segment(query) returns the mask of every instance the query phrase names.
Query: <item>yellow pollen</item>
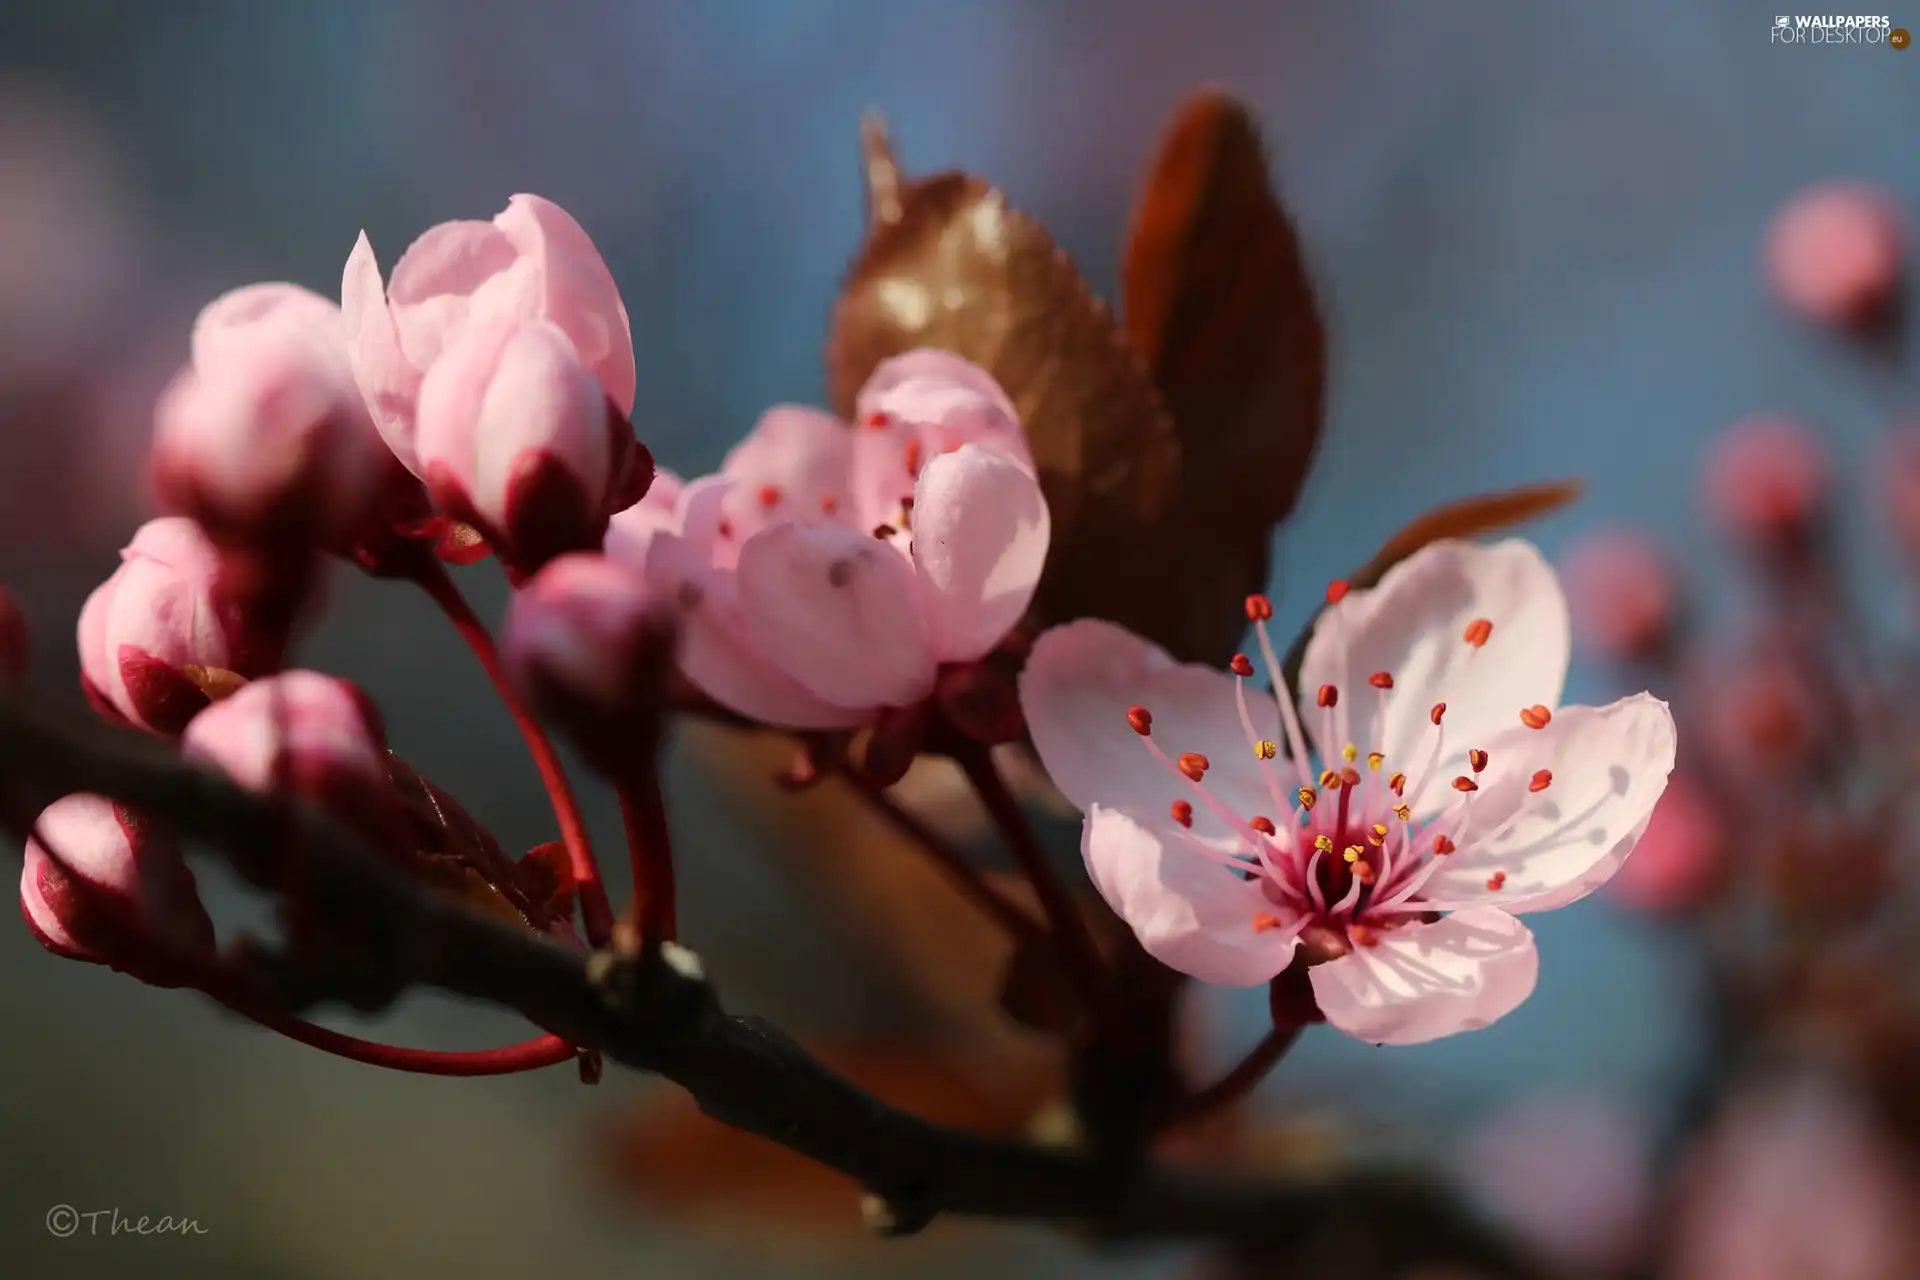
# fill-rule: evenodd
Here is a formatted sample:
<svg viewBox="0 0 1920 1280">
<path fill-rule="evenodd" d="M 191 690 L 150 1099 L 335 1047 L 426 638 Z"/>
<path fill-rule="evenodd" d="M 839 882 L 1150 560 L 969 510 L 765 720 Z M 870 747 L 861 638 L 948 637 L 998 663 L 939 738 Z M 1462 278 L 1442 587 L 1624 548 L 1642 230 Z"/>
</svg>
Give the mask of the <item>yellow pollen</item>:
<svg viewBox="0 0 1920 1280">
<path fill-rule="evenodd" d="M 1311 812 L 1317 799 L 1317 793 L 1313 788 L 1304 786 L 1297 791 L 1297 798 L 1302 809 Z"/>
<path fill-rule="evenodd" d="M 1319 786 L 1323 789 L 1331 789 L 1339 783 L 1340 775 L 1331 769 L 1327 769 L 1320 775 Z"/>
<path fill-rule="evenodd" d="M 1397 796 L 1403 794 L 1406 783 L 1406 775 L 1402 772 L 1397 772 L 1390 777 L 1388 784 L 1390 788 Z"/>
<path fill-rule="evenodd" d="M 1348 763 L 1353 763 L 1358 757 L 1358 749 L 1354 744 L 1349 743 L 1342 747 L 1341 754 L 1343 759 Z"/>
<path fill-rule="evenodd" d="M 1362 845 L 1350 845 L 1343 853 L 1344 860 L 1349 863 L 1358 863 L 1364 852 Z"/>
<path fill-rule="evenodd" d="M 1315 849 L 1319 852 L 1324 853 L 1331 851 L 1333 847 L 1333 841 L 1331 837 L 1325 834 L 1321 834 L 1315 838 L 1314 845 Z"/>
<path fill-rule="evenodd" d="M 1410 820 L 1410 806 L 1402 804 L 1394 807 L 1393 812 L 1398 819 L 1404 822 Z"/>
<path fill-rule="evenodd" d="M 1384 753 L 1377 751 L 1368 753 L 1367 762 L 1370 771 L 1378 771 L 1384 762 Z"/>
<path fill-rule="evenodd" d="M 1255 754 L 1258 759 L 1269 760 L 1276 758 L 1277 752 L 1277 744 L 1270 740 L 1261 740 L 1255 744 Z"/>
<path fill-rule="evenodd" d="M 1383 845 L 1388 833 L 1388 828 L 1382 824 L 1376 824 L 1372 827 L 1369 837 L 1369 843 L 1377 847 Z"/>
</svg>

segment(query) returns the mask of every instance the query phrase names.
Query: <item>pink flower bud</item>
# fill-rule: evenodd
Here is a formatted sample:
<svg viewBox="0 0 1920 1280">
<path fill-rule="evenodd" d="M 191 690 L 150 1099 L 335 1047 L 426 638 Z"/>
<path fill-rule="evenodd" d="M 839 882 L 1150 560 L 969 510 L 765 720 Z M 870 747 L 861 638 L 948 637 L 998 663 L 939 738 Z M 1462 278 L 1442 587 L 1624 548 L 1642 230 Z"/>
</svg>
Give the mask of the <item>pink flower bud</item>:
<svg viewBox="0 0 1920 1280">
<path fill-rule="evenodd" d="M 1652 651 L 1665 639 L 1674 619 L 1675 583 L 1665 556 L 1659 545 L 1641 534 L 1610 530 L 1584 539 L 1563 558 L 1563 575 L 1577 637 L 1597 654 L 1618 660 Z"/>
<path fill-rule="evenodd" d="M 65 957 L 110 964 L 148 979 L 164 981 L 166 964 L 154 955 L 163 948 L 211 950 L 214 932 L 177 842 L 118 805 L 98 796 L 78 794 L 63 798 L 41 813 L 26 847 L 21 887 L 22 912 L 30 929 L 45 948 Z"/>
<path fill-rule="evenodd" d="M 157 407 L 153 475 L 163 501 L 198 520 L 217 540 L 240 545 L 280 544 L 343 546 L 363 532 L 400 470 L 373 426 L 349 365 L 339 308 L 320 296 L 290 284 L 259 284 L 233 291 L 204 308 L 195 327 L 192 363 L 170 384 Z"/>
<path fill-rule="evenodd" d="M 1682 776 L 1671 779 L 1656 808 L 1641 839 L 1610 883 L 1613 899 L 1632 909 L 1653 912 L 1682 912 L 1702 902 L 1714 888 L 1723 869 L 1726 849 L 1723 826 L 1710 797 L 1695 784 Z"/>
<path fill-rule="evenodd" d="M 585 231 L 560 207 L 536 195 L 516 195 L 491 222 L 457 221 L 438 224 L 419 237 L 400 258 L 384 290 L 372 247 L 363 232 L 345 267 L 342 303 L 353 369 L 379 430 L 403 465 L 425 480 L 414 438 L 420 383 L 440 355 L 473 330 L 500 321 L 548 321 L 562 332 L 623 417 L 631 413 L 635 394 L 635 370 L 628 317 L 607 267 Z"/>
<path fill-rule="evenodd" d="M 421 384 L 416 442 L 419 462 L 435 501 L 450 514 L 479 526 L 508 565 L 529 574 L 557 555 L 600 547 L 611 515 L 619 433 L 627 429 L 611 412 L 601 385 L 557 325 L 505 319 L 469 331 L 441 354 Z"/>
<path fill-rule="evenodd" d="M 279 626 L 267 627 L 246 616 L 232 587 L 222 554 L 191 520 L 171 516 L 146 523 L 123 552 L 120 568 L 88 598 L 78 621 L 78 645 L 83 688 L 98 709 L 156 733 L 177 734 L 210 701 L 208 690 L 230 686 L 234 674 L 250 678 L 276 667 L 286 639 Z"/>
<path fill-rule="evenodd" d="M 411 851 L 406 822 L 388 772 L 384 731 L 376 708 L 353 684 L 312 671 L 291 671 L 250 684 L 199 714 L 187 728 L 182 745 L 188 758 L 218 767 L 236 782 L 253 790 L 291 793 L 309 799 L 363 833 L 378 846 L 401 855 Z"/>
<path fill-rule="evenodd" d="M 1806 189 L 1789 200 L 1777 215 L 1767 235 L 1764 251 L 1765 270 L 1774 289 L 1789 306 L 1815 322 L 1833 325 L 1863 325 L 1886 318 L 1899 292 L 1906 236 L 1905 220 L 1898 206 L 1885 193 L 1865 185 L 1833 184 Z"/>
<path fill-rule="evenodd" d="M 1804 534 L 1821 513 L 1828 493 L 1829 467 L 1827 452 L 1818 434 L 1796 420 L 1780 417 L 1758 417 L 1741 422 L 1724 432 L 1711 449 L 1705 468 L 1706 497 L 1715 515 L 1736 538 L 1766 543 Z"/>
<path fill-rule="evenodd" d="M 0 587 L 0 686 L 17 684 L 24 678 L 30 663 L 30 633 L 25 616 L 14 597 L 4 589 Z"/>
<path fill-rule="evenodd" d="M 561 723 L 602 764 L 616 759 L 626 748 L 651 750 L 650 735 L 656 731 L 672 657 L 675 618 L 634 570 L 602 555 L 576 554 L 559 557 L 540 571 L 514 598 L 502 636 L 502 658 L 511 679 L 537 707 Z"/>
</svg>

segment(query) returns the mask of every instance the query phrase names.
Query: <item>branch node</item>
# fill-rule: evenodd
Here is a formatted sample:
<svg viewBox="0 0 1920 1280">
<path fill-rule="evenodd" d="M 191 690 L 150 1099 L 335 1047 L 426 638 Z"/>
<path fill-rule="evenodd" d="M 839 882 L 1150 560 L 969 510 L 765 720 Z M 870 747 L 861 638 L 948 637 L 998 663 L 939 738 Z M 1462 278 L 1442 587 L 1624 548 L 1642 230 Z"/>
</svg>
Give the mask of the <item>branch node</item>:
<svg viewBox="0 0 1920 1280">
<path fill-rule="evenodd" d="M 900 1238 L 917 1234 L 930 1224 L 938 1213 L 921 1195 L 896 1195 L 891 1197 L 869 1192 L 862 1196 L 860 1204 L 861 1216 L 866 1227 L 881 1238 Z"/>
</svg>

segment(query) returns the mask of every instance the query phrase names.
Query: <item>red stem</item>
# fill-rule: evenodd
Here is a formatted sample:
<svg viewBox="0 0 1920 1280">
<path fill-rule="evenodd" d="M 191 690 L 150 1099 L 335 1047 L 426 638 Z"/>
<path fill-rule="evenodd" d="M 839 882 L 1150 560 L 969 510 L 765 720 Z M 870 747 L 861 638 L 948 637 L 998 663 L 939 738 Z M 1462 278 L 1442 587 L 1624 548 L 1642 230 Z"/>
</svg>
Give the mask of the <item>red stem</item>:
<svg viewBox="0 0 1920 1280">
<path fill-rule="evenodd" d="M 587 942 L 595 948 L 606 946 L 612 934 L 613 916 L 574 794 L 551 742 L 511 688 L 500 665 L 493 639 L 444 569 L 436 560 L 414 577 L 467 643 L 521 732 L 552 805 L 577 884 Z"/>
<path fill-rule="evenodd" d="M 669 830 L 656 766 L 648 759 L 618 786 L 618 795 L 634 877 L 636 899 L 632 912 L 639 927 L 641 944 L 649 950 L 676 938 L 677 920 L 675 877 Z"/>
<path fill-rule="evenodd" d="M 1180 1122 L 1190 1121 L 1238 1101 L 1248 1094 L 1269 1074 L 1296 1042 L 1304 1029 L 1302 1023 L 1271 1027 L 1267 1033 L 1239 1062 L 1217 1081 L 1189 1095 L 1178 1108 L 1175 1119 Z"/>
<path fill-rule="evenodd" d="M 1111 1039 L 1120 1029 L 1121 1021 L 1106 969 L 1076 903 L 1052 867 L 1021 808 L 986 749 L 970 747 L 961 751 L 957 758 L 1038 897 L 1064 964 L 1079 989 L 1102 1039 Z"/>
<path fill-rule="evenodd" d="M 369 1041 L 297 1019 L 237 1008 L 247 1018 L 295 1041 L 345 1059 L 381 1068 L 426 1075 L 461 1077 L 495 1076 L 554 1066 L 576 1058 L 578 1051 L 567 1041 L 549 1034 L 511 1046 L 477 1051 L 439 1051 L 408 1048 Z"/>
<path fill-rule="evenodd" d="M 849 781 L 879 815 L 903 834 L 919 844 L 960 893 L 997 923 L 1016 941 L 1023 942 L 1039 939 L 1043 932 L 1038 922 L 1025 910 L 994 888 L 952 843 L 914 814 L 885 794 L 864 785 L 850 777 Z"/>
</svg>

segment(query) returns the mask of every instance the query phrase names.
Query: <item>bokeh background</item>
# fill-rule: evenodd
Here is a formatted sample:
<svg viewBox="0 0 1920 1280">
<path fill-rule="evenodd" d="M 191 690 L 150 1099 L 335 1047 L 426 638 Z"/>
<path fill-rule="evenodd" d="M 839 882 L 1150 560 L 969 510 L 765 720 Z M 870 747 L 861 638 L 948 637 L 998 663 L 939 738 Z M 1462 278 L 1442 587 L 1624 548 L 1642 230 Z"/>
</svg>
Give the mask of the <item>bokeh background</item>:
<svg viewBox="0 0 1920 1280">
<path fill-rule="evenodd" d="M 1333 330 L 1332 419 L 1303 505 L 1278 540 L 1277 610 L 1300 620 L 1323 585 L 1425 505 L 1504 485 L 1576 474 L 1590 496 L 1533 531 L 1550 555 L 1600 521 L 1647 528 L 1708 565 L 1693 468 L 1709 434 L 1748 412 L 1783 409 L 1821 424 L 1849 462 L 1917 390 L 1898 368 L 1810 336 L 1768 299 L 1758 269 L 1759 240 L 1777 204 L 1801 185 L 1838 176 L 1920 197 L 1920 54 L 1878 47 L 1773 47 L 1768 12 L 1729 0 L 1619 0 L 1593 5 L 1235 0 L 805 0 L 336 0 L 328 4 L 11 0 L 0 6 L 0 575 L 26 600 L 41 638 L 39 675 L 72 687 L 71 619 L 148 507 L 143 460 L 152 396 L 182 358 L 192 312 L 220 290 L 257 279 L 290 279 L 333 295 L 345 255 L 364 226 L 387 264 L 430 223 L 492 214 L 517 190 L 544 193 L 574 212 L 604 251 L 634 319 L 642 437 L 677 471 L 710 468 L 769 402 L 821 400 L 825 314 L 862 224 L 853 146 L 861 111 L 882 110 L 908 167 L 979 171 L 1046 223 L 1108 297 L 1136 184 L 1168 112 L 1199 84 L 1226 86 L 1258 111 Z M 11 1276 L 314 1277 L 601 1275 L 1173 1275 L 1189 1264 L 1179 1250 L 1103 1259 L 1040 1233 L 946 1233 L 900 1246 L 844 1247 L 699 1224 L 642 1203 L 603 1173 L 606 1128 L 647 1083 L 617 1075 L 588 1091 L 566 1069 L 502 1081 L 424 1081 L 320 1057 L 187 998 L 53 959 L 18 928 L 0 930 L 0 1253 Z M 1529 1099 L 1572 1099 L 1610 1133 L 1656 1126 L 1694 1047 L 1685 954 L 1658 928 L 1597 900 L 1537 921 L 1545 964 L 1537 996 L 1496 1028 L 1414 1050 L 1379 1050 L 1314 1034 L 1260 1094 L 1269 1108 L 1343 1109 L 1392 1143 L 1446 1153 L 1489 1114 Z M 397 744 L 519 848 L 546 838 L 542 798 L 506 719 L 443 627 L 405 592 L 342 579 L 305 661 L 361 680 L 383 703 Z M 815 1027 L 846 1017 L 844 954 L 806 941 L 801 912 L 703 763 L 676 759 L 673 819 L 690 888 L 685 923 L 736 1007 Z M 55 1205 L 196 1217 L 208 1232 L 191 1239 L 50 1239 L 42 1215 Z M 471 1048 L 512 1033 L 487 1013 L 422 999 L 380 1029 L 407 1043 Z M 1222 1062 L 1260 1030 L 1261 996 L 1209 996 L 1209 1037 Z M 1592 672 L 1577 671 L 1569 697 L 1611 696 Z M 485 571 L 468 573 L 492 614 L 504 598 Z M 598 794 L 590 813 L 611 845 L 618 819 Z"/>
</svg>

